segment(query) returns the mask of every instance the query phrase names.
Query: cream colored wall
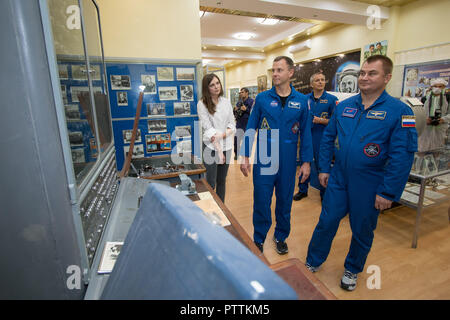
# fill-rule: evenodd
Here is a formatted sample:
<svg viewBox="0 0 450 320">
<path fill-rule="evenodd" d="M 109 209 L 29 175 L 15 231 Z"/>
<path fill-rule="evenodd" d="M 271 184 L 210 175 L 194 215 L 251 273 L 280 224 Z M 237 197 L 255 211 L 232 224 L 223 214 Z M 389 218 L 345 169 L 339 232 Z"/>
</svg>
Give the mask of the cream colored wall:
<svg viewBox="0 0 450 320">
<path fill-rule="evenodd" d="M 359 49 L 363 50 L 364 46 L 375 41 L 388 40 L 388 46 L 387 55 L 394 59 L 396 52 L 424 46 L 429 46 L 449 42 L 450 18 L 448 14 L 450 10 L 450 1 L 446 0 L 421 0 L 402 7 L 391 7 L 389 19 L 382 23 L 381 29 L 370 30 L 365 26 L 350 25 L 336 27 L 311 38 L 311 49 L 292 54 L 288 53 L 288 46 L 268 53 L 265 61 L 243 63 L 226 69 L 228 87 L 240 87 L 246 85 L 256 85 L 256 77 L 266 73 L 271 66 L 274 57 L 281 55 L 288 55 L 297 63 L 303 62 L 340 53 Z M 391 85 L 395 86 L 395 93 L 399 92 L 398 88 L 401 83 L 402 73 L 396 73 L 391 81 Z M 429 61 L 439 59 L 428 56 Z"/>
<path fill-rule="evenodd" d="M 401 13 L 398 27 L 396 31 L 396 51 L 412 49 L 421 47 L 446 43 L 450 42 L 450 0 L 429 0 L 427 1 L 417 1 L 403 7 L 401 7 Z"/>
<path fill-rule="evenodd" d="M 201 41 L 199 13 L 199 0 L 134 0 L 130 1 L 118 0 L 96 0 L 100 8 L 105 57 L 118 57 L 152 59 L 185 60 L 201 60 Z"/>
</svg>

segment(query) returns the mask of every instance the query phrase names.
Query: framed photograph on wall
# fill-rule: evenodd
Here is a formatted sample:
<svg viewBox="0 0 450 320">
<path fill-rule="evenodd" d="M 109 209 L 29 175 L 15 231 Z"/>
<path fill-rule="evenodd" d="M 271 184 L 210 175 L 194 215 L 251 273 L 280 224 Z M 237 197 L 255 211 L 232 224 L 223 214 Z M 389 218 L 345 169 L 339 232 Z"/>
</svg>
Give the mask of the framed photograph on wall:
<svg viewBox="0 0 450 320">
<path fill-rule="evenodd" d="M 257 79 L 258 93 L 262 92 L 267 90 L 267 75 L 261 75 L 263 76 L 258 76 Z"/>
<path fill-rule="evenodd" d="M 176 68 L 177 80 L 180 81 L 186 80 L 191 81 L 195 80 L 195 69 L 193 68 Z"/>
<path fill-rule="evenodd" d="M 147 111 L 148 117 L 161 117 L 166 116 L 165 105 L 165 103 L 148 103 L 147 106 Z"/>
<path fill-rule="evenodd" d="M 130 90 L 131 88 L 130 76 L 126 75 L 112 75 L 110 76 L 111 84 L 111 90 Z"/>
<path fill-rule="evenodd" d="M 145 95 L 146 94 L 156 94 L 156 84 L 155 75 L 146 74 L 142 74 L 144 75 L 141 75 L 141 82 L 144 87 L 143 91 Z"/>
<path fill-rule="evenodd" d="M 173 67 L 157 67 L 157 73 L 158 81 L 172 81 L 174 80 Z"/>
<path fill-rule="evenodd" d="M 181 99 L 181 101 L 192 101 L 194 100 L 194 96 L 193 85 L 180 85 Z"/>
<path fill-rule="evenodd" d="M 174 102 L 174 114 L 175 116 L 180 115 L 190 115 L 191 113 L 190 103 L 188 102 Z"/>
<path fill-rule="evenodd" d="M 128 106 L 128 96 L 126 91 L 118 91 L 117 94 L 117 105 L 120 106 Z"/>
<path fill-rule="evenodd" d="M 159 119 L 157 120 L 148 120 L 148 131 L 149 133 L 158 132 L 166 132 L 167 130 L 167 120 L 163 120 Z"/>
<path fill-rule="evenodd" d="M 159 96 L 160 100 L 177 100 L 178 92 L 177 87 L 158 87 Z"/>
</svg>

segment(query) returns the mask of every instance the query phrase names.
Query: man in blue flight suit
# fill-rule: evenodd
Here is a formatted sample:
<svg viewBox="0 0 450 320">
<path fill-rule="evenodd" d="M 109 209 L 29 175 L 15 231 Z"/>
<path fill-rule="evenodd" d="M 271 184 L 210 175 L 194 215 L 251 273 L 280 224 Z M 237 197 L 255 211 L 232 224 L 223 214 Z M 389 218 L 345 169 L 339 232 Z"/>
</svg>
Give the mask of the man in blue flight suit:
<svg viewBox="0 0 450 320">
<path fill-rule="evenodd" d="M 240 153 L 244 157 L 240 168 L 244 176 L 248 176 L 250 169 L 249 159 L 256 130 L 258 130 L 257 149 L 253 171 L 254 197 L 253 211 L 254 241 L 262 253 L 264 240 L 272 223 L 271 216 L 271 203 L 274 187 L 276 198 L 276 206 L 275 210 L 276 224 L 273 238 L 277 252 L 282 255 L 288 253 L 288 247 L 285 241 L 290 232 L 290 215 L 296 178 L 297 145 L 299 134 L 301 140 L 300 155 L 304 162 L 300 168 L 299 173 L 303 175 L 303 181 L 308 178 L 310 171 L 310 165 L 313 155 L 309 114 L 306 97 L 294 89 L 290 84 L 290 80 L 294 72 L 294 65 L 291 58 L 283 56 L 274 59 L 272 70 L 274 87 L 257 95 L 249 120 Z"/>
<path fill-rule="evenodd" d="M 253 99 L 249 97 L 249 89 L 245 87 L 240 89 L 239 96 L 239 100 L 233 110 L 234 115 L 236 120 L 236 133 L 234 139 L 234 150 L 235 154 L 234 159 L 237 160 L 237 157 L 240 146 L 248 121 L 254 101 Z"/>
<path fill-rule="evenodd" d="M 326 85 L 325 75 L 321 72 L 316 72 L 310 78 L 310 84 L 313 90 L 310 94 L 307 95 L 310 114 L 312 123 L 311 128 L 312 139 L 313 143 L 314 159 L 311 166 L 311 173 L 309 178 L 305 182 L 301 183 L 302 176 L 299 177 L 299 189 L 298 193 L 294 195 L 293 200 L 298 201 L 308 196 L 308 185 L 313 178 L 312 185 L 319 189 L 321 200 L 323 199 L 325 188 L 321 186 L 318 180 L 318 175 L 319 147 L 323 132 L 333 112 L 338 100 L 336 96 L 330 94 L 325 91 L 325 83 Z"/>
<path fill-rule="evenodd" d="M 393 201 L 398 201 L 406 184 L 417 148 L 417 133 L 415 127 L 415 118 L 411 109 L 399 100 L 390 96 L 384 89 L 391 78 L 393 65 L 391 59 L 381 55 L 370 56 L 363 64 L 358 79 L 360 94 L 339 102 L 322 137 L 319 164 L 319 179 L 322 185 L 327 188 L 324 198 L 321 214 L 308 248 L 306 267 L 314 273 L 326 259 L 341 219 L 348 213 L 352 232 L 351 245 L 345 261 L 345 271 L 341 281 L 341 287 L 346 290 L 354 290 L 356 286 L 357 274 L 363 271 L 367 256 L 371 248 L 379 212 L 391 207 Z M 335 156 L 335 165 L 331 168 L 333 152 Z"/>
</svg>

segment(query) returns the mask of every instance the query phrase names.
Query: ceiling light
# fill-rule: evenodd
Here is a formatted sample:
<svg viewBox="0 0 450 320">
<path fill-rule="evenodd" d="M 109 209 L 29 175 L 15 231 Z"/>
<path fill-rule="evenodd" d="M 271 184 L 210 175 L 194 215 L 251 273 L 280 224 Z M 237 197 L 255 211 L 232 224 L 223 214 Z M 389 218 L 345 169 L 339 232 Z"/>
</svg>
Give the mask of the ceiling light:
<svg viewBox="0 0 450 320">
<path fill-rule="evenodd" d="M 339 54 L 338 56 L 342 58 L 343 56 L 344 58 L 345 54 Z"/>
<path fill-rule="evenodd" d="M 260 24 L 267 25 L 274 25 L 278 23 L 280 21 L 277 19 L 263 18 L 259 18 L 258 21 Z"/>
<path fill-rule="evenodd" d="M 234 51 L 236 51 L 236 48 L 231 49 Z"/>
<path fill-rule="evenodd" d="M 255 35 L 251 33 L 245 32 L 241 32 L 243 33 L 237 33 L 232 36 L 235 38 L 241 40 L 248 40 L 255 37 Z"/>
</svg>

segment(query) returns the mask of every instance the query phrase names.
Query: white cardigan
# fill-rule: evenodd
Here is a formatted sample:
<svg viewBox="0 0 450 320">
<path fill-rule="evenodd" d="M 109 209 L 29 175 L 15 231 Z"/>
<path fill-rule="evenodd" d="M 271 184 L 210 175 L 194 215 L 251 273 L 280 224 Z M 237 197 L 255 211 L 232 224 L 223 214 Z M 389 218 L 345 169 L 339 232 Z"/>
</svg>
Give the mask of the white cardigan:
<svg viewBox="0 0 450 320">
<path fill-rule="evenodd" d="M 206 146 L 215 151 L 214 145 L 212 144 L 210 139 L 217 133 L 225 133 L 228 127 L 232 130 L 233 134 L 226 137 L 225 139 L 221 140 L 221 144 L 223 151 L 227 151 L 233 148 L 234 140 L 234 134 L 236 131 L 236 125 L 232 107 L 230 101 L 223 97 L 219 97 L 219 101 L 216 107 L 216 112 L 212 116 L 208 111 L 202 100 L 199 100 L 197 106 L 197 110 L 203 133 L 202 139 Z"/>
</svg>

